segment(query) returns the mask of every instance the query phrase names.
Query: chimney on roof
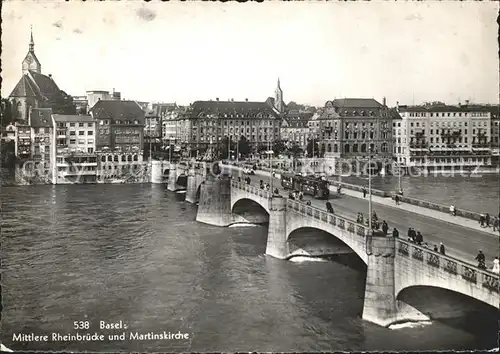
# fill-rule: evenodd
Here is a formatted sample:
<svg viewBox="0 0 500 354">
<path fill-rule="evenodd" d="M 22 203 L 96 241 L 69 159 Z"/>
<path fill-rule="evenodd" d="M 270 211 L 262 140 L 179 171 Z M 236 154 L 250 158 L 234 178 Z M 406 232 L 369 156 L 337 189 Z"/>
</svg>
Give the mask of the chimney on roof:
<svg viewBox="0 0 500 354">
<path fill-rule="evenodd" d="M 467 100 L 469 99 L 465 100 L 465 105 L 469 105 L 469 100 Z"/>
<path fill-rule="evenodd" d="M 248 98 L 246 98 L 245 101 L 248 102 Z"/>
<path fill-rule="evenodd" d="M 386 97 L 383 97 L 383 105 L 386 106 Z"/>
<path fill-rule="evenodd" d="M 216 101 L 219 101 L 219 98 L 217 96 Z"/>
<path fill-rule="evenodd" d="M 52 74 L 49 74 L 48 77 L 52 79 Z"/>
</svg>

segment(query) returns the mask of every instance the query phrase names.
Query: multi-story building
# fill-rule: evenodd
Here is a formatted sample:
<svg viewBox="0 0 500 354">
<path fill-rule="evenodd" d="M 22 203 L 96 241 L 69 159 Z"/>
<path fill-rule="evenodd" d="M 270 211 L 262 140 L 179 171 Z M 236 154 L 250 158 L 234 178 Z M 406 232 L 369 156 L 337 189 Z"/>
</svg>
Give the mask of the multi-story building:
<svg viewBox="0 0 500 354">
<path fill-rule="evenodd" d="M 54 113 L 75 114 L 75 108 L 72 98 L 63 91 L 60 90 L 50 74 L 48 76 L 41 74 L 41 65 L 34 51 L 34 43 L 32 32 L 29 46 L 29 50 L 22 63 L 22 76 L 10 95 L 9 99 L 13 107 L 13 118 L 21 121 L 27 124 L 29 113 L 32 108 L 51 108 Z"/>
<path fill-rule="evenodd" d="M 245 101 L 235 102 L 234 100 L 222 101 L 218 99 L 214 101 L 195 101 L 188 110 L 184 119 L 180 119 L 182 127 L 182 120 L 188 120 L 187 126 L 188 134 L 187 142 L 192 152 L 195 151 L 204 151 L 210 147 L 220 147 L 223 139 L 228 137 L 235 142 L 239 140 L 243 136 L 246 138 L 251 146 L 256 147 L 260 145 L 266 146 L 271 142 L 279 140 L 280 136 L 281 121 L 279 113 L 272 107 L 264 102 L 253 102 Z"/>
<path fill-rule="evenodd" d="M 56 157 L 57 165 L 56 175 L 54 181 L 55 184 L 75 183 L 92 183 L 96 182 L 97 162 L 95 143 L 96 142 L 95 123 L 91 116 L 81 115 L 53 115 L 55 134 Z"/>
<path fill-rule="evenodd" d="M 31 157 L 32 151 L 31 153 L 32 145 L 32 135 L 31 126 L 26 123 L 16 123 L 15 128 L 15 155 L 21 163 L 26 161 Z"/>
<path fill-rule="evenodd" d="M 287 112 L 282 120 L 280 135 L 281 135 L 281 139 L 290 144 L 297 144 L 303 149 L 305 149 L 309 138 L 309 121 L 313 116 L 313 112 L 302 112 L 302 113 L 297 110 L 291 110 Z"/>
<path fill-rule="evenodd" d="M 325 157 L 332 158 L 351 159 L 354 165 L 356 160 L 367 160 L 370 151 L 380 164 L 386 164 L 392 160 L 392 127 L 393 112 L 386 106 L 385 97 L 382 104 L 373 99 L 360 99 L 344 98 L 326 102 L 324 110 L 317 120 L 319 127 L 319 146 Z"/>
<path fill-rule="evenodd" d="M 491 125 L 491 140 L 492 144 L 491 148 L 492 158 L 492 166 L 496 167 L 500 167 L 500 130 L 499 105 L 489 106 L 490 110 L 491 120 L 490 127 Z"/>
<path fill-rule="evenodd" d="M 402 119 L 393 126 L 396 147 L 394 159 L 402 166 L 423 168 L 430 170 L 470 169 L 477 166 L 491 166 L 491 109 L 487 107 L 467 104 L 456 106 L 451 106 L 443 104 L 430 104 L 422 106 L 402 106 L 398 105 L 397 109 Z"/>
<path fill-rule="evenodd" d="M 29 124 L 31 128 L 31 156 L 32 164 L 25 164 L 25 171 L 32 168 L 35 177 L 39 178 L 43 183 L 54 183 L 55 173 L 55 163 L 56 151 L 54 141 L 55 132 L 52 117 L 52 110 L 49 108 L 34 108 L 30 111 L 29 120 Z"/>
<path fill-rule="evenodd" d="M 100 100 L 91 108 L 90 112 L 96 123 L 96 148 L 98 160 L 98 170 L 97 175 L 99 181 L 109 177 L 117 179 L 133 175 L 140 172 L 143 168 L 144 125 L 145 117 L 145 113 L 135 101 Z"/>
</svg>

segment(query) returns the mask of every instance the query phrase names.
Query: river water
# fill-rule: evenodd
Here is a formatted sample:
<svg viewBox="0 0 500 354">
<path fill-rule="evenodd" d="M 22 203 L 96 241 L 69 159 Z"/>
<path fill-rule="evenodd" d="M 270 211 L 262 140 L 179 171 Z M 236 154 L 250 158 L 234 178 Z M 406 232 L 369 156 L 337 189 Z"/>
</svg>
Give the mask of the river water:
<svg viewBox="0 0 500 354">
<path fill-rule="evenodd" d="M 495 346 L 495 336 L 482 331 L 476 332 L 478 325 L 470 326 L 470 317 L 393 329 L 383 328 L 361 320 L 366 272 L 365 267 L 355 255 L 338 256 L 331 261 L 322 260 L 298 262 L 281 261 L 265 256 L 267 230 L 266 226 L 235 228 L 218 228 L 195 222 L 196 206 L 187 203 L 161 185 L 90 185 L 2 187 L 2 342 L 12 350 L 192 352 L 259 351 L 408 350 L 491 348 Z M 74 334 L 73 321 L 90 321 L 90 328 L 79 333 L 127 333 L 127 340 L 105 340 L 98 342 L 13 342 L 15 334 Z M 164 332 L 189 332 L 189 340 L 138 340 L 129 338 L 129 332 Z M 107 332 L 99 329 L 99 321 L 122 322 L 129 328 Z M 455 299 L 438 296 L 435 301 L 454 305 Z M 437 294 L 421 292 L 419 297 L 432 299 Z"/>
</svg>

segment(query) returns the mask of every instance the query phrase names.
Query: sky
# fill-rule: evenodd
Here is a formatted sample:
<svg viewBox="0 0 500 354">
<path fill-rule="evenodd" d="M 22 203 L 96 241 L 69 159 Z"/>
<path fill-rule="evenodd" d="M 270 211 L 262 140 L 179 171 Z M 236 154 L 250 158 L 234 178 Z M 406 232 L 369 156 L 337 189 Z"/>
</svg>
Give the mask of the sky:
<svg viewBox="0 0 500 354">
<path fill-rule="evenodd" d="M 494 2 L 360 2 L 295 2 L 239 3 L 197 2 L 170 3 L 133 1 L 79 2 L 6 0 L 2 7 L 2 96 L 8 95 L 21 77 L 21 63 L 28 50 L 30 31 L 32 25 L 36 53 L 45 75 L 51 74 L 60 88 L 73 96 L 85 95 L 86 90 L 114 90 L 122 92 L 122 98 L 143 101 L 175 102 L 186 105 L 197 100 L 226 99 L 260 101 L 272 97 L 279 77 L 285 101 L 320 106 L 335 98 L 376 98 L 380 103 L 385 96 L 389 105 L 441 101 L 452 104 L 468 100 L 480 103 L 498 103 L 499 95 L 498 28 L 496 22 L 499 4 Z"/>
</svg>

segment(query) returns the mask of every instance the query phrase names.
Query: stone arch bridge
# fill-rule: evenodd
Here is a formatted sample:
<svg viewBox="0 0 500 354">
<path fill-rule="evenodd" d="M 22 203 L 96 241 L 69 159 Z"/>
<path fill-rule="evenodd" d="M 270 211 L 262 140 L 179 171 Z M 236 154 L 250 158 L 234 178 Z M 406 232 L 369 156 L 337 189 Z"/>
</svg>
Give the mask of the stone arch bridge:
<svg viewBox="0 0 500 354">
<path fill-rule="evenodd" d="M 205 179 L 201 187 L 197 221 L 220 226 L 227 226 L 239 221 L 238 217 L 233 214 L 233 207 L 241 200 L 250 200 L 260 205 L 269 214 L 269 223 L 266 253 L 280 259 L 290 258 L 290 235 L 296 230 L 306 227 L 324 231 L 332 235 L 347 245 L 367 266 L 363 319 L 385 326 L 398 322 L 410 320 L 424 320 L 428 317 L 397 298 L 400 292 L 410 287 L 423 286 L 442 288 L 466 295 L 499 309 L 499 275 L 454 258 L 440 254 L 431 250 L 391 236 L 375 236 L 365 226 L 347 218 L 335 215 L 301 202 L 273 196 L 269 192 L 244 183 L 218 176 Z"/>
</svg>

